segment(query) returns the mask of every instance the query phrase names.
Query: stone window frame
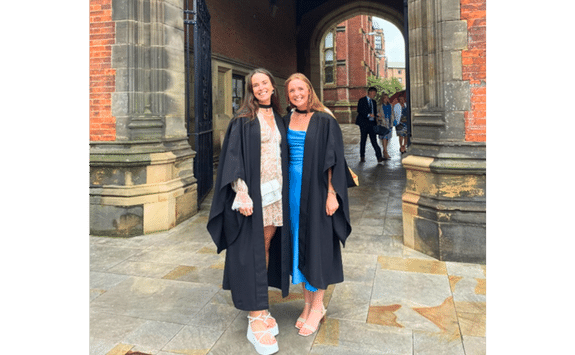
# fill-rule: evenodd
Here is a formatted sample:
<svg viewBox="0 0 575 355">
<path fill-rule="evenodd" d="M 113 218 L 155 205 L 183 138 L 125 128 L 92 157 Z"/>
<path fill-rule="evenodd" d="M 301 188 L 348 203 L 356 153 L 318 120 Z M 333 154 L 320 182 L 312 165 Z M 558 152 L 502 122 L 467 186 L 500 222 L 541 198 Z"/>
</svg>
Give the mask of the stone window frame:
<svg viewBox="0 0 575 355">
<path fill-rule="evenodd" d="M 332 27 L 326 34 L 322 43 L 323 65 L 323 80 L 324 84 L 328 85 L 336 83 L 336 69 L 335 71 L 336 61 L 335 59 L 336 55 L 336 29 Z M 330 52 L 332 56 L 332 60 L 328 61 L 326 58 Z M 328 45 L 328 41 L 331 37 L 331 43 Z M 328 78 L 332 80 L 328 81 Z"/>
</svg>

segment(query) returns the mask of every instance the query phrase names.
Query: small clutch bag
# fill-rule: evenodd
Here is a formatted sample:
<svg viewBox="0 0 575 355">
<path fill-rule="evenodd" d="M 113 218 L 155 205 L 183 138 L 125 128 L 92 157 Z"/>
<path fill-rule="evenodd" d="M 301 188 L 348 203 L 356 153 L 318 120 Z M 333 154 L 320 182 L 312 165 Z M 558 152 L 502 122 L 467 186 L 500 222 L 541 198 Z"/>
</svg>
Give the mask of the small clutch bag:
<svg viewBox="0 0 575 355">
<path fill-rule="evenodd" d="M 274 179 L 262 184 L 261 186 L 262 206 L 263 207 L 267 206 L 275 202 L 279 201 L 282 197 L 282 188 L 278 180 Z"/>
</svg>

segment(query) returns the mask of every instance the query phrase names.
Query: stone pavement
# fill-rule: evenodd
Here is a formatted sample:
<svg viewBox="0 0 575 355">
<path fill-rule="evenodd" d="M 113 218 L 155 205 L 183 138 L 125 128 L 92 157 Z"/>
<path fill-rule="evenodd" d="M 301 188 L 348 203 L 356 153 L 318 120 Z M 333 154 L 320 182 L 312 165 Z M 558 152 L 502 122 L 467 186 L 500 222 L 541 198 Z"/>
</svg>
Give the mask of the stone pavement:
<svg viewBox="0 0 575 355">
<path fill-rule="evenodd" d="M 367 163 L 359 163 L 359 131 L 355 125 L 343 125 L 346 156 L 350 167 L 359 175 L 361 186 L 349 189 L 352 226 L 353 230 L 343 251 L 344 282 L 329 287 L 326 293 L 327 319 L 315 335 L 307 338 L 298 336 L 294 324 L 303 307 L 302 286 L 292 286 L 289 297 L 282 299 L 278 290 L 270 288 L 270 310 L 279 324 L 280 333 L 277 337 L 281 354 L 324 354 L 475 355 L 486 353 L 485 325 L 486 321 L 486 265 L 442 262 L 402 246 L 402 231 L 401 197 L 406 181 L 395 134 L 389 152 L 393 158 L 378 165 L 369 141 L 366 150 Z M 205 227 L 211 200 L 209 196 L 202 204 L 199 214 L 170 231 L 125 239 L 90 236 L 90 355 L 152 354 L 157 355 L 189 354 L 257 354 L 245 337 L 247 324 L 246 313 L 233 308 L 229 292 L 221 289 L 224 253 L 218 255 Z"/>
</svg>

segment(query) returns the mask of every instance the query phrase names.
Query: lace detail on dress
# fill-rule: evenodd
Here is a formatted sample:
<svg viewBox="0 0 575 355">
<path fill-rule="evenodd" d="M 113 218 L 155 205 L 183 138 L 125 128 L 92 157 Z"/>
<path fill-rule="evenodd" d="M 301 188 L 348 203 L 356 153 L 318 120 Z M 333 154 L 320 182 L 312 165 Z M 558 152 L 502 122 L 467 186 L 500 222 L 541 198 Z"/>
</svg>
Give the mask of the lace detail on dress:
<svg viewBox="0 0 575 355">
<path fill-rule="evenodd" d="M 242 179 L 238 178 L 231 185 L 232 189 L 236 192 L 236 196 L 232 205 L 232 210 L 237 210 L 240 208 L 253 208 L 253 202 L 251 198 L 248 193 L 248 188 L 246 184 Z"/>
</svg>

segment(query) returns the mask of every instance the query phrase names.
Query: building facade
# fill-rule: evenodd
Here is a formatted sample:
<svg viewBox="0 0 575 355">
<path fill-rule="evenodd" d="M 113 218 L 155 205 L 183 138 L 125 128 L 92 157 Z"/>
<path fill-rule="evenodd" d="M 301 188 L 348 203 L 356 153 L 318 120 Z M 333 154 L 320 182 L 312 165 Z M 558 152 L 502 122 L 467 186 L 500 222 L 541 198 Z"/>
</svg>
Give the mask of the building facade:
<svg viewBox="0 0 575 355">
<path fill-rule="evenodd" d="M 405 64 L 401 62 L 389 62 L 387 66 L 386 74 L 385 78 L 397 78 L 401 84 L 404 89 L 406 86 L 406 73 Z"/>
<path fill-rule="evenodd" d="M 195 153 L 190 139 L 185 114 L 186 88 L 184 9 L 192 6 L 180 0 L 90 0 L 90 234 L 97 235 L 130 236 L 167 230 L 196 214 L 198 207 L 197 187 L 193 164 Z M 281 8 L 281 16 L 274 16 L 265 2 L 252 0 L 242 2 L 242 6 L 232 6 L 222 1 L 210 1 L 205 4 L 211 16 L 212 103 L 214 154 L 217 160 L 222 137 L 233 112 L 235 103 L 240 103 L 243 98 L 244 78 L 249 71 L 257 67 L 265 67 L 277 77 L 281 100 L 285 104 L 283 81 L 296 70 L 295 30 L 295 3 Z M 275 46 L 278 40 L 285 46 Z"/>
<path fill-rule="evenodd" d="M 357 101 L 366 94 L 369 76 L 381 76 L 381 62 L 385 68 L 383 31 L 374 29 L 371 15 L 359 15 L 340 23 L 326 33 L 322 45 L 322 84 L 321 88 L 323 103 L 333 111 L 339 123 L 351 123 L 355 121 Z"/>
<path fill-rule="evenodd" d="M 357 99 L 365 94 L 367 75 L 378 71 L 370 18 L 375 15 L 407 30 L 405 36 L 409 50 L 407 84 L 411 109 L 412 144 L 403 160 L 407 175 L 406 190 L 403 195 L 403 244 L 442 260 L 485 261 L 485 161 L 486 133 L 485 0 L 443 0 L 439 7 L 436 0 L 345 0 L 241 1 L 241 7 L 230 1 L 211 0 L 204 3 L 211 16 L 211 54 L 206 60 L 211 61 L 211 91 L 212 117 L 186 117 L 186 85 L 191 79 L 186 69 L 186 38 L 183 12 L 194 1 L 174 0 L 90 0 L 90 234 L 95 235 L 130 236 L 167 230 L 194 215 L 198 210 L 197 182 L 194 173 L 194 160 L 197 154 L 189 137 L 188 120 L 209 119 L 213 125 L 213 154 L 216 161 L 222 133 L 243 95 L 245 75 L 257 66 L 269 69 L 276 78 L 281 97 L 284 101 L 283 82 L 293 72 L 301 72 L 309 77 L 317 91 L 324 91 L 325 41 L 328 33 L 332 31 L 335 44 L 338 36 L 345 39 L 344 51 L 362 64 L 351 68 L 335 50 L 332 65 L 334 91 L 323 98 L 341 122 L 351 122 Z M 351 20 L 359 15 L 366 15 L 357 25 Z M 341 79 L 350 89 L 337 89 Z"/>
</svg>

